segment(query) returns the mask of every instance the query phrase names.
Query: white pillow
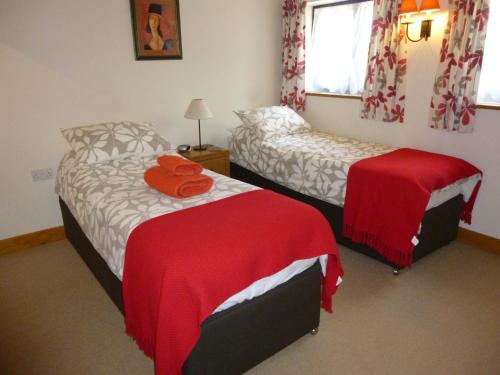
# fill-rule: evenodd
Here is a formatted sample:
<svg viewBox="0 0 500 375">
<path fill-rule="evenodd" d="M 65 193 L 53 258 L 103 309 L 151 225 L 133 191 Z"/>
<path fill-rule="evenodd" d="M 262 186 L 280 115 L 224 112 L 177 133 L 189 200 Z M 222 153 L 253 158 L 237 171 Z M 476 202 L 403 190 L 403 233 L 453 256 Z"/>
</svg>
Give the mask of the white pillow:
<svg viewBox="0 0 500 375">
<path fill-rule="evenodd" d="M 75 156 L 78 161 L 90 164 L 102 162 L 115 159 L 121 159 L 132 155 L 147 156 L 163 152 L 170 149 L 170 143 L 165 140 L 154 130 L 150 124 L 145 123 L 123 122 L 116 123 L 105 123 L 79 127 L 61 129 L 62 134 L 68 142 L 75 153 Z"/>
<path fill-rule="evenodd" d="M 234 112 L 242 121 L 245 126 L 255 127 L 264 139 L 268 139 L 277 136 L 297 133 L 308 132 L 311 130 L 311 126 L 305 120 L 289 107 L 285 106 L 272 106 L 268 107 L 262 107 L 251 110 L 236 110 Z"/>
</svg>

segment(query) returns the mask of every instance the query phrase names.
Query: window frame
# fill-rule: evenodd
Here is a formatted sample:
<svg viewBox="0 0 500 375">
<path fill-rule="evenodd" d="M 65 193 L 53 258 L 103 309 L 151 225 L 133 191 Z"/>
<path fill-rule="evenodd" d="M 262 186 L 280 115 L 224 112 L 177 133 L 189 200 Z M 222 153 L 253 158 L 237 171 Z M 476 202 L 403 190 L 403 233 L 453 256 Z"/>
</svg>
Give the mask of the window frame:
<svg viewBox="0 0 500 375">
<path fill-rule="evenodd" d="M 490 104 L 484 104 L 481 102 L 476 102 L 476 108 L 481 109 L 492 110 L 496 110 L 500 111 L 500 104 L 494 104 L 488 103 Z"/>
<path fill-rule="evenodd" d="M 333 7 L 338 6 L 347 5 L 366 2 L 376 0 L 344 0 L 339 1 L 331 0 L 330 2 L 318 4 L 318 5 L 311 4 L 310 8 L 311 13 L 310 18 L 310 32 L 308 36 L 311 37 L 314 24 L 315 10 L 319 8 Z M 322 92 L 312 91 L 306 90 L 306 96 L 328 97 L 348 99 L 353 99 L 360 100 L 362 96 L 358 94 L 346 94 L 331 92 Z"/>
<path fill-rule="evenodd" d="M 314 13 L 316 9 L 323 8 L 347 5 L 365 2 L 370 1 L 375 1 L 373 0 L 354 0 L 334 1 L 332 2 L 317 5 L 313 5 L 311 6 L 312 12 L 311 29 L 313 28 L 314 24 Z"/>
<path fill-rule="evenodd" d="M 480 109 L 493 110 L 500 110 L 500 102 L 496 103 L 488 102 L 482 102 L 477 99 L 476 98 L 476 103 L 475 101 L 476 108 Z M 486 38 L 488 38 L 488 34 L 487 33 Z M 484 50 L 483 52 L 483 59 L 484 57 Z M 478 91 L 479 89 L 479 84 L 478 86 Z M 499 39 L 500 42 L 500 36 L 498 39 Z"/>
</svg>

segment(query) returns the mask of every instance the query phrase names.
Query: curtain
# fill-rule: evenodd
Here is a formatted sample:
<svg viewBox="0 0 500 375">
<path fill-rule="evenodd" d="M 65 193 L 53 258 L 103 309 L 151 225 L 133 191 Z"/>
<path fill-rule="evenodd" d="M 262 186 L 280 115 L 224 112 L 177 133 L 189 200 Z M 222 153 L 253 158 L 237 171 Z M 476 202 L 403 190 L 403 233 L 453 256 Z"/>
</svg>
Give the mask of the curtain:
<svg viewBox="0 0 500 375">
<path fill-rule="evenodd" d="M 473 132 L 473 122 L 476 112 L 476 101 L 486 35 L 489 10 L 489 0 L 449 0 L 449 18 L 442 43 L 440 55 L 440 61 L 434 85 L 434 90 L 432 99 L 429 126 L 435 129 L 468 133 Z"/>
<path fill-rule="evenodd" d="M 407 60 L 406 40 L 403 27 L 399 28 L 399 9 L 401 0 L 374 0 L 374 6 L 372 28 L 368 58 L 368 66 L 361 101 L 361 118 L 403 123 L 405 108 L 405 80 Z"/>
<path fill-rule="evenodd" d="M 487 31 L 487 35 L 484 50 L 484 55 L 483 64 L 481 70 L 481 76 L 478 94 L 478 102 L 485 103 L 500 104 L 500 75 L 498 71 L 498 62 L 500 62 L 500 48 L 498 48 L 498 44 L 500 41 L 500 1 L 490 1 L 490 10 Z"/>
<path fill-rule="evenodd" d="M 283 21 L 282 22 L 282 76 L 281 97 L 280 101 L 282 105 L 286 105 L 298 111 L 305 111 L 305 14 L 306 0 L 282 0 Z"/>
<path fill-rule="evenodd" d="M 371 30 L 371 23 L 373 8 L 372 2 L 366 2 L 332 6 L 317 9 L 314 14 L 314 21 L 311 39 L 311 49 L 308 58 L 308 88 L 313 91 L 346 94 L 360 94 L 363 88 L 367 65 L 366 66 Z"/>
</svg>

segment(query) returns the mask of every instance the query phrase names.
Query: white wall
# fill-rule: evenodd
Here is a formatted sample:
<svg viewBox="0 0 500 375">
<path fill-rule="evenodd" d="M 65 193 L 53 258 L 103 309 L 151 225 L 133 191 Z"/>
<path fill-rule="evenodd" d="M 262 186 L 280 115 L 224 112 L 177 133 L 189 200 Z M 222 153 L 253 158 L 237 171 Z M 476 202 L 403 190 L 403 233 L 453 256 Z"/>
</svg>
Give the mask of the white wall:
<svg viewBox="0 0 500 375">
<path fill-rule="evenodd" d="M 34 169 L 52 167 L 55 171 L 62 155 L 68 148 L 57 129 L 104 121 L 128 119 L 151 121 L 157 126 L 159 132 L 174 143 L 197 143 L 197 127 L 195 122 L 182 118 L 191 98 L 202 97 L 208 100 L 216 118 L 202 123 L 203 142 L 225 145 L 228 129 L 238 123 L 230 110 L 276 103 L 279 99 L 281 10 L 279 1 L 259 0 L 180 0 L 184 60 L 177 61 L 135 61 L 134 54 L 129 1 L 125 0 L 66 0 L 26 0 L 0 1 L 0 173 L 0 239 L 59 225 L 61 221 L 53 181 L 33 183 L 29 172 Z"/>
<path fill-rule="evenodd" d="M 500 239 L 500 111 L 479 109 L 473 134 L 452 134 L 431 129 L 427 125 L 430 101 L 439 52 L 444 29 L 445 19 L 442 15 L 433 26 L 431 40 L 409 44 L 407 84 L 406 117 L 404 125 L 363 120 L 359 118 L 360 102 L 357 100 L 308 96 L 305 116 L 317 129 L 335 133 L 339 135 L 350 136 L 365 140 L 383 143 L 395 146 L 420 148 L 425 150 L 444 153 L 462 158 L 474 164 L 484 172 L 484 180 L 474 209 L 471 229 Z M 418 31 L 409 29 L 411 34 Z"/>
</svg>

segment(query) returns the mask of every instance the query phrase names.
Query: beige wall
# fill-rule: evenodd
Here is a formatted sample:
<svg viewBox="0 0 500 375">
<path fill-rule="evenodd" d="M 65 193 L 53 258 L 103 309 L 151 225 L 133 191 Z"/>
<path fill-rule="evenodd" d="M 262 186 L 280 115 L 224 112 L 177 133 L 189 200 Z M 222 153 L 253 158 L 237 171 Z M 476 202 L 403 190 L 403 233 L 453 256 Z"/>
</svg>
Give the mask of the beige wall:
<svg viewBox="0 0 500 375">
<path fill-rule="evenodd" d="M 61 157 L 68 147 L 57 129 L 102 121 L 126 119 L 152 121 L 163 135 L 174 143 L 194 143 L 198 140 L 196 122 L 182 118 L 191 98 L 202 97 L 207 99 L 216 118 L 202 123 L 204 141 L 216 144 L 225 144 L 227 129 L 238 123 L 230 110 L 276 103 L 279 97 L 281 8 L 279 1 L 259 0 L 180 0 L 184 59 L 180 61 L 135 61 L 134 55 L 129 0 L 96 1 L 26 0 L 0 1 L 0 173 L 0 239 L 62 224 L 52 181 L 33 183 L 30 170 L 48 167 L 56 168 Z"/>
<path fill-rule="evenodd" d="M 305 117 L 318 129 L 346 136 L 404 147 L 414 147 L 435 152 L 439 152 L 463 158 L 483 170 L 484 179 L 474 212 L 471 229 L 500 239 L 500 111 L 479 109 L 475 129 L 472 134 L 451 134 L 434 130 L 427 127 L 430 99 L 445 22 L 442 13 L 433 27 L 431 40 L 409 44 L 407 85 L 406 120 L 403 125 L 363 120 L 359 118 L 360 101 L 348 99 L 308 97 Z"/>
</svg>

